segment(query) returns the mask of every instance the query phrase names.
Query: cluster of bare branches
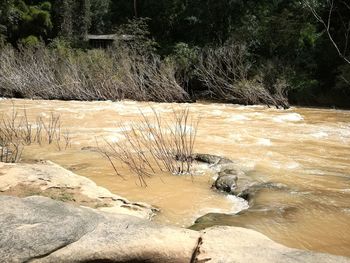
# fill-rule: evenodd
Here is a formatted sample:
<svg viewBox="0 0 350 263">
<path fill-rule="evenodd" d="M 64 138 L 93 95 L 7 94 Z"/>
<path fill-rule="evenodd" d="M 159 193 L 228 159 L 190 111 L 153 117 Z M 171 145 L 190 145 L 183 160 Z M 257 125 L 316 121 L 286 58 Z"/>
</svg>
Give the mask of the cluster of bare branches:
<svg viewBox="0 0 350 263">
<path fill-rule="evenodd" d="M 11 47 L 5 47 L 0 54 L 0 94 L 7 96 L 19 96 L 28 98 L 59 99 L 92 100 L 113 100 L 128 99 L 167 102 L 184 101 L 188 100 L 188 94 L 175 80 L 175 67 L 171 64 L 163 61 L 156 55 L 141 55 L 126 49 L 118 52 L 99 50 L 93 50 L 82 52 L 71 50 L 63 54 L 58 50 L 43 47 L 23 48 L 18 51 Z"/>
<path fill-rule="evenodd" d="M 184 109 L 179 111 L 173 110 L 172 119 L 167 121 L 162 117 L 153 108 L 151 117 L 141 113 L 141 118 L 139 122 L 134 122 L 127 126 L 121 124 L 119 127 L 122 132 L 123 139 L 116 142 L 110 142 L 105 140 L 105 147 L 99 147 L 100 151 L 109 161 L 118 175 L 124 177 L 118 170 L 115 162 L 120 162 L 128 167 L 138 177 L 140 185 L 146 186 L 146 178 L 151 176 L 159 172 L 167 172 L 178 175 L 183 174 L 190 174 L 193 162 L 194 148 L 199 120 L 199 118 L 191 118 L 189 109 Z"/>
<path fill-rule="evenodd" d="M 343 17 L 342 12 L 350 12 L 350 3 L 347 1 L 343 1 L 325 0 L 325 6 L 327 14 L 324 18 L 320 12 L 318 12 L 319 2 L 314 0 L 303 0 L 305 5 L 311 12 L 315 18 L 323 27 L 329 39 L 336 50 L 339 56 L 348 64 L 350 64 L 350 49 L 349 45 L 350 37 L 350 20 L 348 21 Z M 339 41 L 336 40 L 336 37 L 332 29 L 332 19 L 337 19 L 341 21 L 340 26 L 341 24 L 343 35 L 342 39 Z"/>
<path fill-rule="evenodd" d="M 44 145 L 44 143 L 51 144 L 55 144 L 59 150 L 68 148 L 71 144 L 71 138 L 68 131 L 61 133 L 61 125 L 60 116 L 51 113 L 48 119 L 44 119 L 43 117 L 37 117 L 35 122 L 30 122 L 28 118 L 26 109 L 23 109 L 23 113 L 20 115 L 18 111 L 13 107 L 11 114 L 2 114 L 0 121 L 0 162 L 18 162 L 22 154 L 24 147 L 34 144 Z"/>
<path fill-rule="evenodd" d="M 128 55 L 122 54 L 122 58 L 116 59 L 121 62 L 120 65 L 120 76 L 121 86 L 126 87 L 124 93 L 124 97 L 131 99 L 143 101 L 175 102 L 189 101 L 189 95 L 178 83 L 175 76 L 176 72 L 175 66 L 170 61 L 162 61 L 159 56 L 152 54 L 148 56 L 138 55 L 129 51 Z"/>
<path fill-rule="evenodd" d="M 262 104 L 271 105 L 284 108 L 288 107 L 287 98 L 287 90 L 288 86 L 286 81 L 280 80 L 270 87 L 265 87 L 260 76 L 252 76 L 251 69 L 252 66 L 248 57 L 248 52 L 245 46 L 240 44 L 230 44 L 217 48 L 209 48 L 203 51 L 200 57 L 199 62 L 196 67 L 196 73 L 198 77 L 205 85 L 208 88 L 209 96 L 216 98 L 244 104 Z"/>
</svg>

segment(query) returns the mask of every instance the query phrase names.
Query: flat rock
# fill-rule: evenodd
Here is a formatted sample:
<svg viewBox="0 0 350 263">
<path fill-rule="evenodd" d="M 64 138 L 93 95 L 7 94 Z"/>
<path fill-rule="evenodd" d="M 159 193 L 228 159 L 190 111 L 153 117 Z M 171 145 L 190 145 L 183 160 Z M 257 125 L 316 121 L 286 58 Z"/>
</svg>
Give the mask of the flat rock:
<svg viewBox="0 0 350 263">
<path fill-rule="evenodd" d="M 1 196 L 0 201 L 0 262 L 105 262 L 145 262 L 189 262 L 199 234 L 193 231 L 158 225 L 136 217 L 127 215 L 107 213 L 92 209 L 73 206 L 62 202 L 58 202 L 48 198 L 35 196 L 21 199 L 21 198 Z"/>
<path fill-rule="evenodd" d="M 0 163 L 0 193 L 4 194 L 19 186 L 23 188 L 37 189 L 38 195 L 41 195 L 40 192 L 50 191 L 54 189 L 71 194 L 75 192 L 89 200 L 95 201 L 100 210 L 117 213 L 132 215 L 142 218 L 149 219 L 159 210 L 147 204 L 139 202 L 132 202 L 122 197 L 112 193 L 105 188 L 97 186 L 92 180 L 69 171 L 58 165 L 49 161 L 43 161 L 43 162 L 31 164 L 26 164 L 20 163 L 14 164 Z"/>
<path fill-rule="evenodd" d="M 275 262 L 294 263 L 299 262 L 338 263 L 350 262 L 348 258 L 288 248 L 273 241 L 263 235 L 252 230 L 234 227 L 218 227 L 210 228 L 200 232 L 156 224 L 147 220 L 128 215 L 108 213 L 94 209 L 74 206 L 44 197 L 35 196 L 24 198 L 0 196 L 0 262 L 42 262 L 46 263 L 61 262 L 175 262 L 266 262 L 270 263 Z"/>
<path fill-rule="evenodd" d="M 288 248 L 271 240 L 262 234 L 249 229 L 234 227 L 213 227 L 206 230 L 202 231 L 202 241 L 197 258 L 198 262 L 206 262 L 205 259 L 209 262 L 227 263 L 240 262 L 279 263 L 310 262 L 324 263 L 337 262 L 341 263 L 350 262 L 349 258 L 335 256 L 327 254 L 317 253 Z"/>
</svg>

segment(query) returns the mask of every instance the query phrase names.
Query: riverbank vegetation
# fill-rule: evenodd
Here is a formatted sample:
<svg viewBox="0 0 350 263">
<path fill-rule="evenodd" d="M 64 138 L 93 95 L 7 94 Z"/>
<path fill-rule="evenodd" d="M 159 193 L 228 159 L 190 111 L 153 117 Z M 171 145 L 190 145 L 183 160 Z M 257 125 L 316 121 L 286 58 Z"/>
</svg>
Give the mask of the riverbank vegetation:
<svg viewBox="0 0 350 263">
<path fill-rule="evenodd" d="M 279 1 L 211 1 L 154 0 L 138 1 L 80 0 L 47 1 L 39 0 L 8 0 L 0 2 L 0 96 L 50 99 L 105 100 L 127 99 L 166 102 L 181 102 L 205 99 L 245 104 L 262 104 L 284 108 L 292 104 L 344 107 L 350 107 L 350 69 L 349 56 L 350 8 L 346 1 L 327 0 Z M 89 41 L 89 34 L 114 36 L 114 43 L 106 41 L 98 46 Z"/>
</svg>

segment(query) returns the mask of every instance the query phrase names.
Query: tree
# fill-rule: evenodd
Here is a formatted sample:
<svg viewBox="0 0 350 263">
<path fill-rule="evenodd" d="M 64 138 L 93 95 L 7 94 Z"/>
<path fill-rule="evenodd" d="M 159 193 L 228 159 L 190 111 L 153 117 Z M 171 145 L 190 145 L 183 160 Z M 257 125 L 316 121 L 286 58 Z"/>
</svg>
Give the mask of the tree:
<svg viewBox="0 0 350 263">
<path fill-rule="evenodd" d="M 134 0 L 134 15 L 136 19 L 138 16 L 137 4 L 137 0 Z"/>
<path fill-rule="evenodd" d="M 10 11 L 12 7 L 13 9 L 13 0 L 4 0 L 0 2 L 0 41 L 1 43 L 3 38 L 4 39 L 6 34 L 8 33 L 7 30 L 10 18 Z"/>
<path fill-rule="evenodd" d="M 61 4 L 55 3 L 56 22 L 58 25 L 58 35 L 70 41 L 77 43 L 83 41 L 88 33 L 91 23 L 91 5 L 90 0 L 63 0 Z"/>
<path fill-rule="evenodd" d="M 0 24 L 2 24 L 2 30 L 5 31 L 7 38 L 10 42 L 15 43 L 19 40 L 24 39 L 30 36 L 32 39 L 36 38 L 40 38 L 46 40 L 52 28 L 51 13 L 51 6 L 50 2 L 44 1 L 36 1 L 34 2 L 30 1 L 26 2 L 21 0 L 16 1 L 6 0 L 1 3 L 0 7 L 1 13 L 0 20 Z"/>
<path fill-rule="evenodd" d="M 91 23 L 91 5 L 90 0 L 78 0 L 75 5 L 74 16 L 74 32 L 76 36 L 79 41 L 83 41 L 88 33 Z"/>
<path fill-rule="evenodd" d="M 112 30 L 111 29 L 111 14 L 110 10 L 111 6 L 111 0 L 91 0 L 91 24 L 89 32 L 99 34 L 107 33 Z"/>
<path fill-rule="evenodd" d="M 304 2 L 307 8 L 311 11 L 313 15 L 316 19 L 323 27 L 329 39 L 336 50 L 339 56 L 348 64 L 350 64 L 350 51 L 349 47 L 350 35 L 350 4 L 345 1 L 340 0 L 336 1 L 332 0 L 327 0 L 323 6 L 319 1 L 311 0 L 305 0 Z M 322 15 L 318 10 L 320 7 L 324 9 L 326 13 L 325 18 Z M 339 38 L 339 32 L 342 32 L 343 36 Z M 334 26 L 334 22 L 338 22 L 336 26 Z"/>
</svg>

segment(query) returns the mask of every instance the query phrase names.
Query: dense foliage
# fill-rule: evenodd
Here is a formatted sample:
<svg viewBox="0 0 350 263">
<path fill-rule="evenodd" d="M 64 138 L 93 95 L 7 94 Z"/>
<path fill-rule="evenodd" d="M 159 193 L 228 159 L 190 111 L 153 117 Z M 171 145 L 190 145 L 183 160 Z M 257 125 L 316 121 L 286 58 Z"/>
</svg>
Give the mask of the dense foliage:
<svg viewBox="0 0 350 263">
<path fill-rule="evenodd" d="M 128 48 L 141 53 L 143 58 L 148 55 L 159 57 L 162 62 L 174 68 L 176 81 L 192 98 L 201 97 L 226 100 L 243 103 L 263 103 L 285 105 L 279 103 L 287 93 L 290 102 L 297 104 L 350 107 L 350 101 L 350 38 L 350 3 L 345 0 L 212 0 L 79 0 L 0 0 L 0 46 L 8 42 L 18 49 L 28 46 L 43 45 L 38 42 L 43 42 L 51 48 L 77 48 L 85 50 L 89 47 L 84 40 L 87 33 L 96 34 L 123 33 L 135 36 Z M 247 89 L 253 87 L 269 99 L 253 98 L 242 101 L 247 95 L 246 91 L 241 97 L 237 97 L 237 90 Z M 240 56 L 244 61 L 221 61 L 219 57 L 228 58 L 219 53 L 223 50 L 232 55 L 238 47 L 245 52 Z M 243 68 L 238 74 L 244 74 L 244 78 L 237 79 L 237 69 L 240 64 Z M 126 49 L 123 43 L 117 43 L 113 49 Z M 209 57 L 219 70 L 214 70 L 208 63 Z M 208 78 L 208 74 L 216 76 L 216 80 Z M 218 89 L 213 88 L 216 84 L 224 85 Z M 283 91 L 279 90 L 282 84 Z"/>
</svg>

